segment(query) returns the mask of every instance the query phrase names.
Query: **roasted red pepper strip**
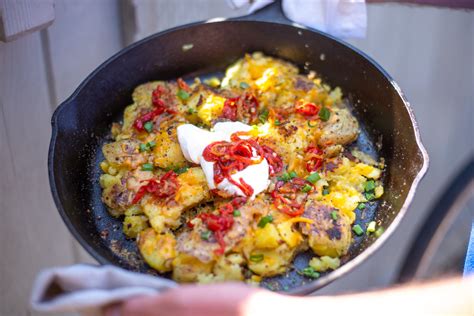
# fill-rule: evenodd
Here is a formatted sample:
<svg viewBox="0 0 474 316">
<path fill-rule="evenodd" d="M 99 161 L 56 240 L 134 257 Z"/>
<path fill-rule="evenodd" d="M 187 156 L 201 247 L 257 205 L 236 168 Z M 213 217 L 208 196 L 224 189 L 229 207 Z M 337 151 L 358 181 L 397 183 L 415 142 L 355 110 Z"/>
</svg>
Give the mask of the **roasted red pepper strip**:
<svg viewBox="0 0 474 316">
<path fill-rule="evenodd" d="M 246 93 L 238 97 L 232 98 L 227 99 L 224 103 L 221 118 L 225 118 L 234 121 L 238 120 L 242 121 L 246 120 L 250 123 L 255 122 L 257 118 L 258 107 L 259 105 L 258 101 L 254 95 L 250 93 Z"/>
<path fill-rule="evenodd" d="M 190 91 L 191 93 L 191 88 L 189 86 L 182 78 L 178 78 L 177 81 L 178 87 L 183 90 L 189 93 Z"/>
<path fill-rule="evenodd" d="M 232 178 L 233 174 L 246 168 L 247 166 L 260 163 L 264 158 L 265 152 L 262 146 L 260 146 L 254 139 L 241 139 L 240 136 L 250 134 L 246 132 L 238 132 L 231 135 L 231 142 L 224 141 L 220 141 L 209 144 L 203 151 L 203 158 L 207 161 L 214 162 L 214 182 L 218 184 L 219 183 L 226 179 L 237 187 L 247 196 L 251 196 L 253 193 L 253 188 L 242 179 L 237 181 Z M 255 160 L 254 152 L 261 158 Z"/>
<path fill-rule="evenodd" d="M 323 163 L 323 151 L 319 148 L 315 146 L 309 146 L 306 150 L 306 154 L 305 158 L 306 162 L 306 168 L 308 172 L 313 172 L 318 170 L 322 167 Z"/>
<path fill-rule="evenodd" d="M 312 103 L 308 103 L 300 104 L 297 103 L 296 108 L 296 112 L 305 116 L 314 116 L 318 114 L 321 108 L 321 107 L 317 105 Z"/>
<path fill-rule="evenodd" d="M 306 193 L 301 192 L 301 190 L 305 185 L 310 183 L 305 180 L 300 178 L 294 178 L 287 182 L 279 181 L 275 184 L 275 190 L 270 193 L 273 199 L 273 204 L 276 209 L 288 215 L 293 217 L 302 215 L 304 212 L 304 207 L 307 196 Z M 300 201 L 297 201 L 297 198 L 300 198 Z"/>
<path fill-rule="evenodd" d="M 152 93 L 152 103 L 155 109 L 140 116 L 136 119 L 133 125 L 137 131 L 144 131 L 144 124 L 149 121 L 151 121 L 158 116 L 165 112 L 171 114 L 175 114 L 176 112 L 168 107 L 162 99 L 164 93 L 166 93 L 165 88 L 159 84 Z"/>
<path fill-rule="evenodd" d="M 167 199 L 175 195 L 179 185 L 177 179 L 177 174 L 173 171 L 169 171 L 161 177 L 158 181 L 154 179 L 150 179 L 147 184 L 140 187 L 133 200 L 132 199 L 132 204 L 136 204 L 142 199 L 144 195 L 148 193 L 153 195 L 154 197 L 159 198 Z"/>
<path fill-rule="evenodd" d="M 215 250 L 216 254 L 220 255 L 224 254 L 225 250 L 225 243 L 224 238 L 227 231 L 231 229 L 234 223 L 233 212 L 237 207 L 235 206 L 246 202 L 242 199 L 236 198 L 230 203 L 223 205 L 218 211 L 219 214 L 207 213 L 200 213 L 197 217 L 201 219 L 208 229 L 213 232 L 216 239 L 219 245 L 219 249 Z"/>
</svg>

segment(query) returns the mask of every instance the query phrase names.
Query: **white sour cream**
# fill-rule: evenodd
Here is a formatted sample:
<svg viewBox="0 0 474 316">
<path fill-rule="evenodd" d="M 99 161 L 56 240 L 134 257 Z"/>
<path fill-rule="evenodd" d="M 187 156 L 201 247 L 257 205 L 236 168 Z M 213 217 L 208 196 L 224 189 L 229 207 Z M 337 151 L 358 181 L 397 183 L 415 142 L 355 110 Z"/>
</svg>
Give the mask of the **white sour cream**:
<svg viewBox="0 0 474 316">
<path fill-rule="evenodd" d="M 205 160 L 202 156 L 204 149 L 210 144 L 217 141 L 230 141 L 231 134 L 241 131 L 250 131 L 253 127 L 240 122 L 221 122 L 215 124 L 213 131 L 208 131 L 197 127 L 191 124 L 185 124 L 178 127 L 177 130 L 178 140 L 184 156 L 188 161 L 201 165 L 210 189 L 218 188 L 219 190 L 224 191 L 232 195 L 246 196 L 237 186 L 225 179 L 219 183 L 214 183 L 214 163 Z M 232 175 L 232 179 L 239 183 L 241 179 L 253 188 L 254 192 L 251 198 L 254 199 L 257 194 L 267 189 L 269 185 L 269 166 L 267 160 L 263 159 L 260 163 L 252 165 Z M 254 153 L 257 160 L 256 153 Z"/>
</svg>

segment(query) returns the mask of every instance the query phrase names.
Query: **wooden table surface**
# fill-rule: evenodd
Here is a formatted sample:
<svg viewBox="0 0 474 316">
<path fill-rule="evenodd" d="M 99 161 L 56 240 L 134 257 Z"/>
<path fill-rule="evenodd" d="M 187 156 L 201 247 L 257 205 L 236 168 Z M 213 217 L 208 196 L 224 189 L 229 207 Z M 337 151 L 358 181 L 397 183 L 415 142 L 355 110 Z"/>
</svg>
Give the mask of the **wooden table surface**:
<svg viewBox="0 0 474 316">
<path fill-rule="evenodd" d="M 55 22 L 46 30 L 28 35 L 10 43 L 0 43 L 0 208 L 1 212 L 0 229 L 0 315 L 37 315 L 29 309 L 28 298 L 32 282 L 36 274 L 43 268 L 80 262 L 94 262 L 72 238 L 54 207 L 49 188 L 46 163 L 50 132 L 50 118 L 55 107 L 72 93 L 79 83 L 99 64 L 130 42 L 157 31 L 188 22 L 219 16 L 228 16 L 243 13 L 231 11 L 223 0 L 149 1 L 145 0 L 125 1 L 105 0 L 99 1 L 55 0 Z M 370 5 L 368 12 L 369 22 L 367 39 L 349 41 L 372 56 L 397 80 L 411 102 L 419 122 L 424 142 L 431 156 L 430 170 L 422 183 L 409 213 L 396 233 L 379 252 L 351 273 L 318 292 L 326 294 L 384 286 L 391 283 L 418 227 L 423 221 L 435 197 L 443 191 L 443 187 L 459 166 L 473 155 L 474 47 L 474 13 L 467 11 L 396 5 Z"/>
</svg>

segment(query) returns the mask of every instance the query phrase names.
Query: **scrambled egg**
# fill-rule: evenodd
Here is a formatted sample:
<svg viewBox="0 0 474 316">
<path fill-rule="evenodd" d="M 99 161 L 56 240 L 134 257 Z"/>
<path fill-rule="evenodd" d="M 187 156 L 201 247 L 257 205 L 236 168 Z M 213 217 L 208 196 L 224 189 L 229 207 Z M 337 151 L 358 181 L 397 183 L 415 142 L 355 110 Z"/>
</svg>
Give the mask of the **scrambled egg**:
<svg viewBox="0 0 474 316">
<path fill-rule="evenodd" d="M 174 279 L 180 282 L 198 282 L 205 283 L 232 280 L 259 282 L 262 278 L 283 273 L 290 268 L 293 258 L 299 252 L 310 249 L 317 255 L 311 260 L 308 268 L 322 272 L 340 266 L 339 258 L 347 253 L 352 240 L 356 208 L 383 195 L 382 177 L 383 163 L 375 161 L 349 145 L 357 139 L 359 132 L 358 122 L 345 105 L 340 88 L 331 89 L 312 73 L 303 76 L 294 65 L 259 53 L 246 56 L 229 67 L 223 79 L 211 78 L 205 85 L 198 79 L 189 86 L 181 81 L 175 82 L 155 81 L 138 86 L 132 94 L 133 103 L 124 110 L 123 122 L 112 125 L 113 142 L 103 146 L 105 160 L 100 165 L 103 171 L 100 181 L 103 199 L 113 216 L 123 217 L 123 232 L 130 238 L 136 238 L 142 258 L 153 268 L 162 273 L 171 272 Z M 243 95 L 252 95 L 258 101 L 253 108 L 241 101 L 243 105 L 234 112 L 235 119 L 254 126 L 257 142 L 272 149 L 283 161 L 283 169 L 271 177 L 271 188 L 233 211 L 233 225 L 226 231 L 221 241 L 205 224 L 200 214 L 219 214 L 215 211 L 233 199 L 209 190 L 203 171 L 200 167 L 189 163 L 183 156 L 176 135 L 177 126 L 188 123 L 210 128 L 217 122 L 230 119 L 224 114 L 227 100 L 235 99 Z M 283 183 L 290 185 L 295 178 L 305 185 L 285 199 L 296 199 L 303 194 L 304 200 L 297 216 L 281 210 L 271 192 Z M 159 98 L 167 106 L 167 111 L 150 116 Z M 139 129 L 136 122 L 147 115 L 148 119 Z M 158 198 L 152 194 L 158 190 L 165 198 Z M 171 175 L 175 182 L 160 181 Z M 145 184 L 158 183 L 154 188 Z"/>
</svg>

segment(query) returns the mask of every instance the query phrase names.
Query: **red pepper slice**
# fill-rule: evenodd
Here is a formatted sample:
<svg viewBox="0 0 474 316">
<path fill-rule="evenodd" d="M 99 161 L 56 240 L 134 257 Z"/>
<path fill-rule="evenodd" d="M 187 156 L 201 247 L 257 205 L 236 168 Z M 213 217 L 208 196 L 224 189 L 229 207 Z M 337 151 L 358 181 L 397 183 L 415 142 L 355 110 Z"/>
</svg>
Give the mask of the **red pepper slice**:
<svg viewBox="0 0 474 316">
<path fill-rule="evenodd" d="M 134 128 L 138 131 L 143 131 L 145 123 L 154 119 L 158 116 L 165 112 L 170 114 L 174 114 L 177 112 L 169 108 L 165 103 L 162 98 L 166 92 L 164 86 L 158 85 L 152 93 L 152 103 L 155 109 L 144 114 L 138 117 L 133 124 Z"/>
<path fill-rule="evenodd" d="M 323 152 L 320 148 L 313 146 L 309 146 L 306 150 L 306 168 L 308 172 L 313 172 L 318 170 L 322 167 L 323 163 Z"/>
<path fill-rule="evenodd" d="M 321 108 L 321 107 L 315 104 L 311 103 L 306 103 L 304 104 L 297 104 L 296 107 L 296 112 L 305 116 L 314 116 L 318 114 Z"/>
<path fill-rule="evenodd" d="M 176 173 L 173 171 L 169 171 L 158 180 L 152 179 L 148 180 L 147 184 L 140 187 L 131 203 L 136 204 L 148 193 L 153 195 L 154 197 L 167 199 L 175 195 L 179 186 Z"/>
<path fill-rule="evenodd" d="M 191 88 L 189 86 L 182 78 L 178 78 L 177 81 L 178 87 L 183 90 L 189 93 L 190 91 L 191 93 Z"/>
</svg>

